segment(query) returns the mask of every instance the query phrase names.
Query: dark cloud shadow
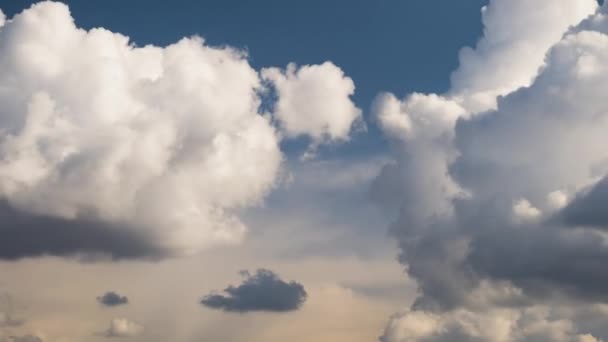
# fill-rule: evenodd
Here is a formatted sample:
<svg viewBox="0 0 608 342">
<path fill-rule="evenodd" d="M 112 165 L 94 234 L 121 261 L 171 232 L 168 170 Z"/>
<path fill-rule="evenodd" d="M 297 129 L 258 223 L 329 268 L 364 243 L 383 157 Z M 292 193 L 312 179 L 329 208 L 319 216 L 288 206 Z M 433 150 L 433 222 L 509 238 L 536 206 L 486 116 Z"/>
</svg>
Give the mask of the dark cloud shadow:
<svg viewBox="0 0 608 342">
<path fill-rule="evenodd" d="M 567 207 L 563 209 L 560 215 L 561 219 L 568 225 L 575 226 L 584 226 L 608 229 L 608 177 L 605 177 L 590 189 L 576 197 Z"/>
<path fill-rule="evenodd" d="M 30 257 L 54 256 L 65 257 L 79 257 L 82 261 L 87 261 L 108 258 L 113 260 L 130 259 L 141 259 L 158 260 L 169 256 L 167 252 L 153 244 L 151 240 L 143 234 L 123 226 L 108 224 L 95 219 L 83 218 L 71 220 L 42 215 L 35 215 L 17 210 L 11 207 L 6 200 L 0 200 L 0 260 L 7 260 L 12 261 Z"/>
</svg>

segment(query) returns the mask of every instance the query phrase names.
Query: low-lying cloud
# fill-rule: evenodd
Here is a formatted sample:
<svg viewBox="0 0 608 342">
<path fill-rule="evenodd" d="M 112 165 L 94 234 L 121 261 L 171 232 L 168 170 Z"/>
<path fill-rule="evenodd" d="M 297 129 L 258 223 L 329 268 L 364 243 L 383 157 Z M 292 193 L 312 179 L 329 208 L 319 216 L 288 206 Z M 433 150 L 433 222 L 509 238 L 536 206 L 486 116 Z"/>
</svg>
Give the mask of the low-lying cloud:
<svg viewBox="0 0 608 342">
<path fill-rule="evenodd" d="M 101 304 L 108 307 L 113 307 L 123 305 L 125 305 L 129 303 L 128 297 L 127 296 L 123 296 L 115 292 L 111 291 L 108 292 L 106 292 L 103 296 L 97 297 L 97 301 Z"/>
<path fill-rule="evenodd" d="M 234 312 L 243 313 L 259 311 L 274 312 L 285 312 L 298 310 L 303 304 L 307 298 L 307 294 L 303 286 L 295 281 L 287 282 L 280 279 L 278 275 L 268 270 L 261 269 L 252 275 L 247 272 L 243 272 L 244 279 L 243 283 L 237 286 L 229 286 L 223 290 L 224 294 L 211 294 L 205 297 L 201 300 L 201 304 L 209 308 L 222 310 L 228 312 Z"/>
</svg>

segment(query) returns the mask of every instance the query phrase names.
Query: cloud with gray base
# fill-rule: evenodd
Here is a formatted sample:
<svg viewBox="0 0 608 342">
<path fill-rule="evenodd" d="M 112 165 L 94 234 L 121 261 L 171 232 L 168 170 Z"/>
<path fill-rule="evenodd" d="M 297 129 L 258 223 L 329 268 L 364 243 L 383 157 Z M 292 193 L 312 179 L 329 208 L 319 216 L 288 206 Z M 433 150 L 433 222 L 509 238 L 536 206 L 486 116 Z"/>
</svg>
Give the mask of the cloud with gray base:
<svg viewBox="0 0 608 342">
<path fill-rule="evenodd" d="M 260 269 L 253 275 L 245 271 L 241 273 L 245 278 L 241 285 L 235 286 L 229 286 L 224 290 L 224 294 L 212 294 L 208 295 L 201 300 L 201 304 L 209 308 L 222 310 L 228 312 L 244 313 L 257 311 L 276 312 L 285 312 L 298 310 L 303 304 L 307 298 L 307 294 L 303 286 L 295 281 L 287 282 L 280 279 L 278 275 L 271 271 L 263 269 Z"/>
<path fill-rule="evenodd" d="M 608 341 L 607 248 L 605 232 L 608 164 L 608 106 L 605 100 L 605 90 L 608 85 L 608 5 L 599 6 L 595 0 L 491 0 L 482 12 L 484 35 L 475 48 L 464 48 L 460 54 L 460 66 L 452 76 L 452 89 L 444 94 L 412 94 L 400 99 L 391 94 L 381 94 L 373 105 L 377 122 L 391 143 L 394 159 L 379 175 L 371 191 L 374 201 L 399 213 L 390 228 L 400 245 L 399 259 L 419 288 L 419 296 L 413 305 L 391 318 L 382 337 L 382 342 L 501 341 Z"/>
<path fill-rule="evenodd" d="M 279 144 L 293 132 L 311 138 L 317 145 L 336 140 L 347 141 L 354 125 L 360 122 L 360 112 L 350 99 L 354 92 L 354 83 L 340 68 L 328 62 L 318 66 L 290 66 L 285 74 L 276 67 L 258 71 L 250 65 L 246 52 L 229 46 L 216 47 L 208 45 L 202 37 L 186 37 L 168 46 L 137 46 L 124 35 L 101 28 L 87 30 L 77 27 L 68 6 L 62 2 L 42 1 L 8 19 L 0 12 L 0 113 L 0 214 L 8 219 L 0 219 L 0 260 L 44 256 L 104 255 L 114 259 L 137 258 L 157 259 L 169 256 L 191 255 L 211 246 L 241 243 L 248 229 L 238 214 L 244 209 L 260 205 L 281 179 L 284 157 Z M 263 113 L 261 92 L 273 83 L 280 90 L 276 112 Z M 311 125 L 302 125 L 301 116 L 311 104 L 316 108 L 332 108 Z M 331 97 L 319 96 L 319 89 L 333 90 Z M 328 135 L 332 139 L 319 141 L 319 137 Z"/>
<path fill-rule="evenodd" d="M 97 297 L 97 301 L 101 304 L 108 307 L 113 307 L 123 305 L 125 305 L 129 303 L 128 297 L 127 296 L 123 296 L 115 292 L 111 291 L 108 292 L 106 292 L 103 296 Z"/>
</svg>

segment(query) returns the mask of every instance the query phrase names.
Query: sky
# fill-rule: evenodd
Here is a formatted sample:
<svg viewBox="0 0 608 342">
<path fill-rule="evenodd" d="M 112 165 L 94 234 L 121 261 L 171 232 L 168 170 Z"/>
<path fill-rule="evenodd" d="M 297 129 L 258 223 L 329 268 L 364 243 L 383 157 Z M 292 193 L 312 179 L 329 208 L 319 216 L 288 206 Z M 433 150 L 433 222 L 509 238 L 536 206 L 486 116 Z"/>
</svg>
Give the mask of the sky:
<svg viewBox="0 0 608 342">
<path fill-rule="evenodd" d="M 603 90 L 608 84 L 608 6 L 594 0 L 348 1 L 127 1 L 0 1 L 0 342 L 93 342 L 111 340 L 158 342 L 249 341 L 508 342 L 608 342 L 608 276 L 604 266 L 608 259 L 608 107 Z"/>
</svg>

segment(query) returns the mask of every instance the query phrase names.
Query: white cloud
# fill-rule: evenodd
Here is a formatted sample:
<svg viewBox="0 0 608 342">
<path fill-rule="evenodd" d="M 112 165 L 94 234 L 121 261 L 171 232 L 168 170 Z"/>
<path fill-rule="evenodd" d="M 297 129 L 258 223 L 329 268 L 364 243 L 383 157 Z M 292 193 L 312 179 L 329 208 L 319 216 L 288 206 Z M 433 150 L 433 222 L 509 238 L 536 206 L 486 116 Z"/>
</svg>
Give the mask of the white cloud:
<svg viewBox="0 0 608 342">
<path fill-rule="evenodd" d="M 144 328 L 143 326 L 137 323 L 124 318 L 115 318 L 110 321 L 110 326 L 106 331 L 104 335 L 107 337 L 131 337 L 139 335 L 143 332 Z"/>
<path fill-rule="evenodd" d="M 542 65 L 547 50 L 560 39 L 568 27 L 578 23 L 593 12 L 597 6 L 596 0 L 582 0 L 578 1 L 564 0 L 540 0 L 532 2 L 525 0 L 494 0 L 482 10 L 482 17 L 484 28 L 484 35 L 475 48 L 463 48 L 460 53 L 460 66 L 452 75 L 452 88 L 450 95 L 460 99 L 473 112 L 483 111 L 494 107 L 498 96 L 507 94 L 520 87 L 529 85 Z"/>
<path fill-rule="evenodd" d="M 278 95 L 278 99 L 275 105 L 274 116 L 278 121 L 282 131 L 287 137 L 293 138 L 301 136 L 309 136 L 315 145 L 327 142 L 348 140 L 351 132 L 356 126 L 362 124 L 361 110 L 353 103 L 350 97 L 354 94 L 355 88 L 353 80 L 345 75 L 343 71 L 331 62 L 326 62 L 319 65 L 306 65 L 298 67 L 294 64 L 289 64 L 286 70 L 281 70 L 277 68 L 267 68 L 262 71 L 263 78 L 271 81 Z"/>
<path fill-rule="evenodd" d="M 551 46 L 557 42 L 570 26 L 579 23 L 598 6 L 594 0 L 575 2 L 568 0 L 557 1 L 547 0 L 532 2 L 521 0 L 494 0 L 483 11 L 484 35 L 475 49 L 465 48 L 460 53 L 460 67 L 452 75 L 452 89 L 445 95 L 413 93 L 400 101 L 392 94 L 380 94 L 374 102 L 373 112 L 380 128 L 393 142 L 400 172 L 401 182 L 408 193 L 416 194 L 417 200 L 409 202 L 418 208 L 410 210 L 410 215 L 430 217 L 447 212 L 452 198 L 464 193 L 463 189 L 451 179 L 448 169 L 458 154 L 453 145 L 454 131 L 457 120 L 495 108 L 497 98 L 529 84 L 533 80 L 544 63 L 544 56 Z"/>
<path fill-rule="evenodd" d="M 321 143 L 348 140 L 352 127 L 361 120 L 361 111 L 349 100 L 355 89 L 353 81 L 331 62 L 297 68 L 291 64 L 286 71 L 271 67 L 260 73 L 251 67 L 244 52 L 230 47 L 209 47 L 201 37 L 185 38 L 167 47 L 135 46 L 123 35 L 99 28 L 87 31 L 76 27 L 67 5 L 49 1 L 36 4 L 9 20 L 0 30 L 0 135 L 0 196 L 19 212 L 71 220 L 90 218 L 142 235 L 152 247 L 176 254 L 194 253 L 210 245 L 239 242 L 247 230 L 235 212 L 261 203 L 280 179 L 283 157 L 279 147 L 280 137 L 269 116 L 259 114 L 262 102 L 260 93 L 269 81 L 278 91 L 275 117 L 287 137 L 310 135 L 314 141 L 309 154 Z"/>
<path fill-rule="evenodd" d="M 540 210 L 532 205 L 527 199 L 519 199 L 513 206 L 513 213 L 516 217 L 516 219 L 524 221 L 533 221 L 539 218 L 543 214 Z"/>
<path fill-rule="evenodd" d="M 268 117 L 258 113 L 261 102 L 259 92 L 264 87 L 259 73 L 250 66 L 243 52 L 229 47 L 209 47 L 200 37 L 186 38 L 166 47 L 135 47 L 126 36 L 99 28 L 88 31 L 77 28 L 67 6 L 56 2 L 41 2 L 15 16 L 0 31 L 0 134 L 0 195 L 19 211 L 71 220 L 86 216 L 135 231 L 147 237 L 158 247 L 174 253 L 193 253 L 209 245 L 240 242 L 247 228 L 233 212 L 260 203 L 277 181 L 283 158 L 279 146 L 280 138 Z M 350 100 L 355 84 L 336 66 L 328 62 L 321 65 L 291 66 L 284 72 L 272 67 L 263 71 L 266 79 L 274 83 L 279 94 L 275 116 L 288 137 L 309 134 L 316 145 L 326 141 L 347 140 L 353 124 L 360 119 L 361 113 Z"/>
<path fill-rule="evenodd" d="M 418 93 L 411 94 L 404 101 L 400 101 L 392 94 L 380 94 L 374 103 L 374 111 L 379 125 L 383 131 L 393 139 L 410 141 L 421 140 L 429 140 L 441 138 L 454 124 L 457 119 L 465 114 L 465 109 L 456 102 L 449 98 L 432 94 L 427 95 Z"/>
<path fill-rule="evenodd" d="M 557 191 L 553 191 L 547 195 L 547 203 L 549 207 L 549 209 L 554 210 L 558 210 L 563 208 L 567 205 L 569 200 L 568 195 L 567 193 L 561 190 L 555 190 Z"/>
</svg>

